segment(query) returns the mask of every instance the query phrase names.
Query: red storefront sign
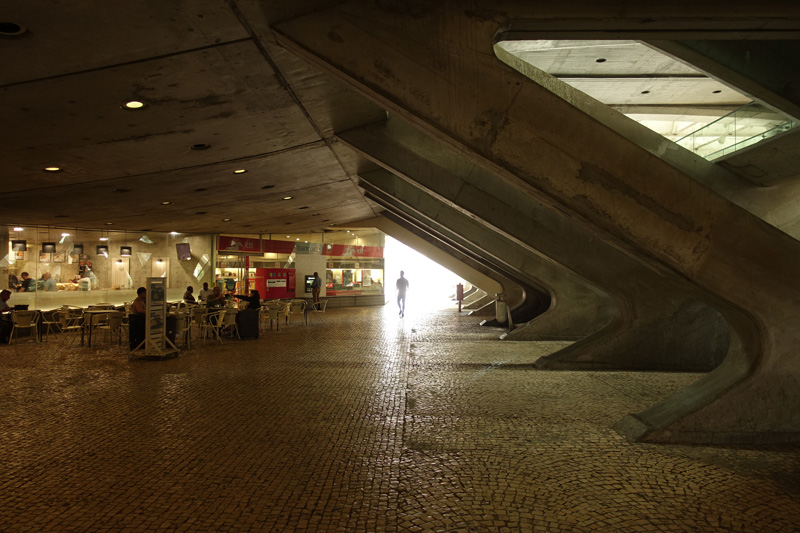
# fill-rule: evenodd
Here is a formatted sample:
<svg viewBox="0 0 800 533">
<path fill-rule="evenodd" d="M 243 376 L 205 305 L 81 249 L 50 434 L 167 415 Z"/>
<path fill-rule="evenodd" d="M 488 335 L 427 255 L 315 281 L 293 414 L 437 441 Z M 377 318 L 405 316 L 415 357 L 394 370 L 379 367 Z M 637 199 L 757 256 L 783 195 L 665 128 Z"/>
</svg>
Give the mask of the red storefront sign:
<svg viewBox="0 0 800 533">
<path fill-rule="evenodd" d="M 222 252 L 233 252 L 253 254 L 270 253 L 291 254 L 295 249 L 295 243 L 290 241 L 284 241 L 226 236 L 219 236 L 218 250 Z M 383 247 L 373 246 L 357 246 L 341 244 L 322 244 L 322 255 L 340 257 L 377 258 L 383 258 Z"/>
</svg>

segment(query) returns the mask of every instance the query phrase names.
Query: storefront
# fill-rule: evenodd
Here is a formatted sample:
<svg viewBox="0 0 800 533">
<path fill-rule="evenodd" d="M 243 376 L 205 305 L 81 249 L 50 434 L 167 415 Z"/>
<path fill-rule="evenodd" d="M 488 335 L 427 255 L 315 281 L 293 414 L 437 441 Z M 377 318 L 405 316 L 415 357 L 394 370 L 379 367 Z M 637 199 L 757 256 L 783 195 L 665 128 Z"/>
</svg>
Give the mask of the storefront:
<svg viewBox="0 0 800 533">
<path fill-rule="evenodd" d="M 199 286 L 205 281 L 212 282 L 213 236 L 199 235 L 83 230 L 59 228 L 21 227 L 2 226 L 0 232 L 0 250 L 6 252 L 0 263 L 3 285 L 13 291 L 11 304 L 46 310 L 66 304 L 84 306 L 102 302 L 118 305 L 136 298 L 136 288 L 143 286 L 147 277 L 167 277 L 167 296 L 169 300 L 180 300 L 188 285 Z"/>
<path fill-rule="evenodd" d="M 341 230 L 310 234 L 280 236 L 270 235 L 266 236 L 244 235 L 239 236 L 221 235 L 218 240 L 218 256 L 215 274 L 216 285 L 238 293 L 254 288 L 258 289 L 262 298 L 311 298 L 309 279 L 316 271 L 323 280 L 321 296 L 327 298 L 353 297 L 358 298 L 376 296 L 375 303 L 383 303 L 383 289 L 384 261 L 383 257 L 384 235 L 379 231 L 362 229 L 357 232 Z"/>
</svg>

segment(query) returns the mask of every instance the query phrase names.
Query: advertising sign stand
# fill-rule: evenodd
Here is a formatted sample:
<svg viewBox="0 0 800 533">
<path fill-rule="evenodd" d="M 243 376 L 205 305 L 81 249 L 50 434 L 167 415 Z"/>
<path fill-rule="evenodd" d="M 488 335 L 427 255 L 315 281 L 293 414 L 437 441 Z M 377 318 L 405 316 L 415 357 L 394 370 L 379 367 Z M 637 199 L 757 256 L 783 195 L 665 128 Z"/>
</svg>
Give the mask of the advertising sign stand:
<svg viewBox="0 0 800 533">
<path fill-rule="evenodd" d="M 178 348 L 166 337 L 166 316 L 167 312 L 166 291 L 166 278 L 156 277 L 148 277 L 146 281 L 147 296 L 146 301 L 146 312 L 144 348 L 144 355 L 148 357 L 155 357 L 164 358 L 177 356 L 179 352 Z"/>
</svg>

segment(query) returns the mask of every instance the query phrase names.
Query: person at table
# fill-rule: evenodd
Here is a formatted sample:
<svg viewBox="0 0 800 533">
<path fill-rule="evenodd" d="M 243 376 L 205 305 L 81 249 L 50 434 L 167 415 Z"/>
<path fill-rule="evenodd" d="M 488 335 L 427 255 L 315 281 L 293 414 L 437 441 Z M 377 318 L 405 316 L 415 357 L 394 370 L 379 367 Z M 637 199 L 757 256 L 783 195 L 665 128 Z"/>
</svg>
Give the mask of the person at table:
<svg viewBox="0 0 800 533">
<path fill-rule="evenodd" d="M 261 307 L 261 303 L 260 294 L 258 290 L 252 289 L 249 296 L 243 295 L 233 295 L 233 298 L 239 299 L 248 303 L 247 309 L 258 309 Z"/>
<path fill-rule="evenodd" d="M 12 327 L 11 316 L 10 314 L 13 308 L 7 304 L 7 302 L 11 295 L 11 290 L 2 290 L 0 293 L 0 343 L 8 344 L 9 337 Z"/>
<path fill-rule="evenodd" d="M 195 304 L 196 300 L 193 294 L 193 287 L 191 286 L 187 286 L 186 291 L 183 296 L 183 300 L 186 302 L 191 302 Z"/>
<path fill-rule="evenodd" d="M 145 338 L 146 312 L 146 287 L 139 287 L 137 290 L 137 298 L 131 303 L 131 311 L 129 317 L 129 343 L 131 352 L 141 345 Z"/>
<path fill-rule="evenodd" d="M 41 276 L 44 281 L 44 291 L 50 292 L 52 291 L 56 291 L 57 289 L 56 283 L 49 272 L 46 272 Z"/>
<path fill-rule="evenodd" d="M 222 295 L 219 287 L 214 287 L 206 301 L 206 307 L 211 308 L 219 308 L 225 306 L 225 299 Z"/>
<path fill-rule="evenodd" d="M 19 292 L 31 292 L 35 290 L 35 285 L 34 281 L 30 276 L 28 272 L 22 272 L 21 274 L 22 280 L 21 284 L 17 290 Z"/>
<path fill-rule="evenodd" d="M 202 289 L 198 292 L 198 297 L 197 297 L 199 302 L 205 302 L 211 293 L 207 282 L 204 282 L 203 285 Z"/>
</svg>

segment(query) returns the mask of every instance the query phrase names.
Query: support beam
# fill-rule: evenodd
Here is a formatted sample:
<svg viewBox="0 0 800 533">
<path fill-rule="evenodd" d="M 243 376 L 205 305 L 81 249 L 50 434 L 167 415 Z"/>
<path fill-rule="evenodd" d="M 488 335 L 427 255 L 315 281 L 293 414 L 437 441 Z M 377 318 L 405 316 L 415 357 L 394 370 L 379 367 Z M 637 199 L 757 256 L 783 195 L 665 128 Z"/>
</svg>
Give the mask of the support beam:
<svg viewBox="0 0 800 533">
<path fill-rule="evenodd" d="M 479 245 L 499 261 L 550 287 L 553 303 L 549 318 L 547 313 L 536 319 L 523 338 L 547 338 L 549 328 L 566 320 L 562 313 L 585 324 L 593 334 L 572 345 L 537 361 L 537 367 L 552 369 L 631 369 L 708 371 L 720 364 L 728 347 L 727 327 L 716 312 L 645 266 L 573 225 L 560 214 L 550 211 L 520 191 L 397 119 L 390 118 L 386 123 L 377 123 L 338 134 L 339 139 L 420 190 L 409 191 L 395 179 L 376 172 L 360 174 L 363 179 Z M 589 296 L 590 287 L 596 287 L 613 298 Z"/>
</svg>

